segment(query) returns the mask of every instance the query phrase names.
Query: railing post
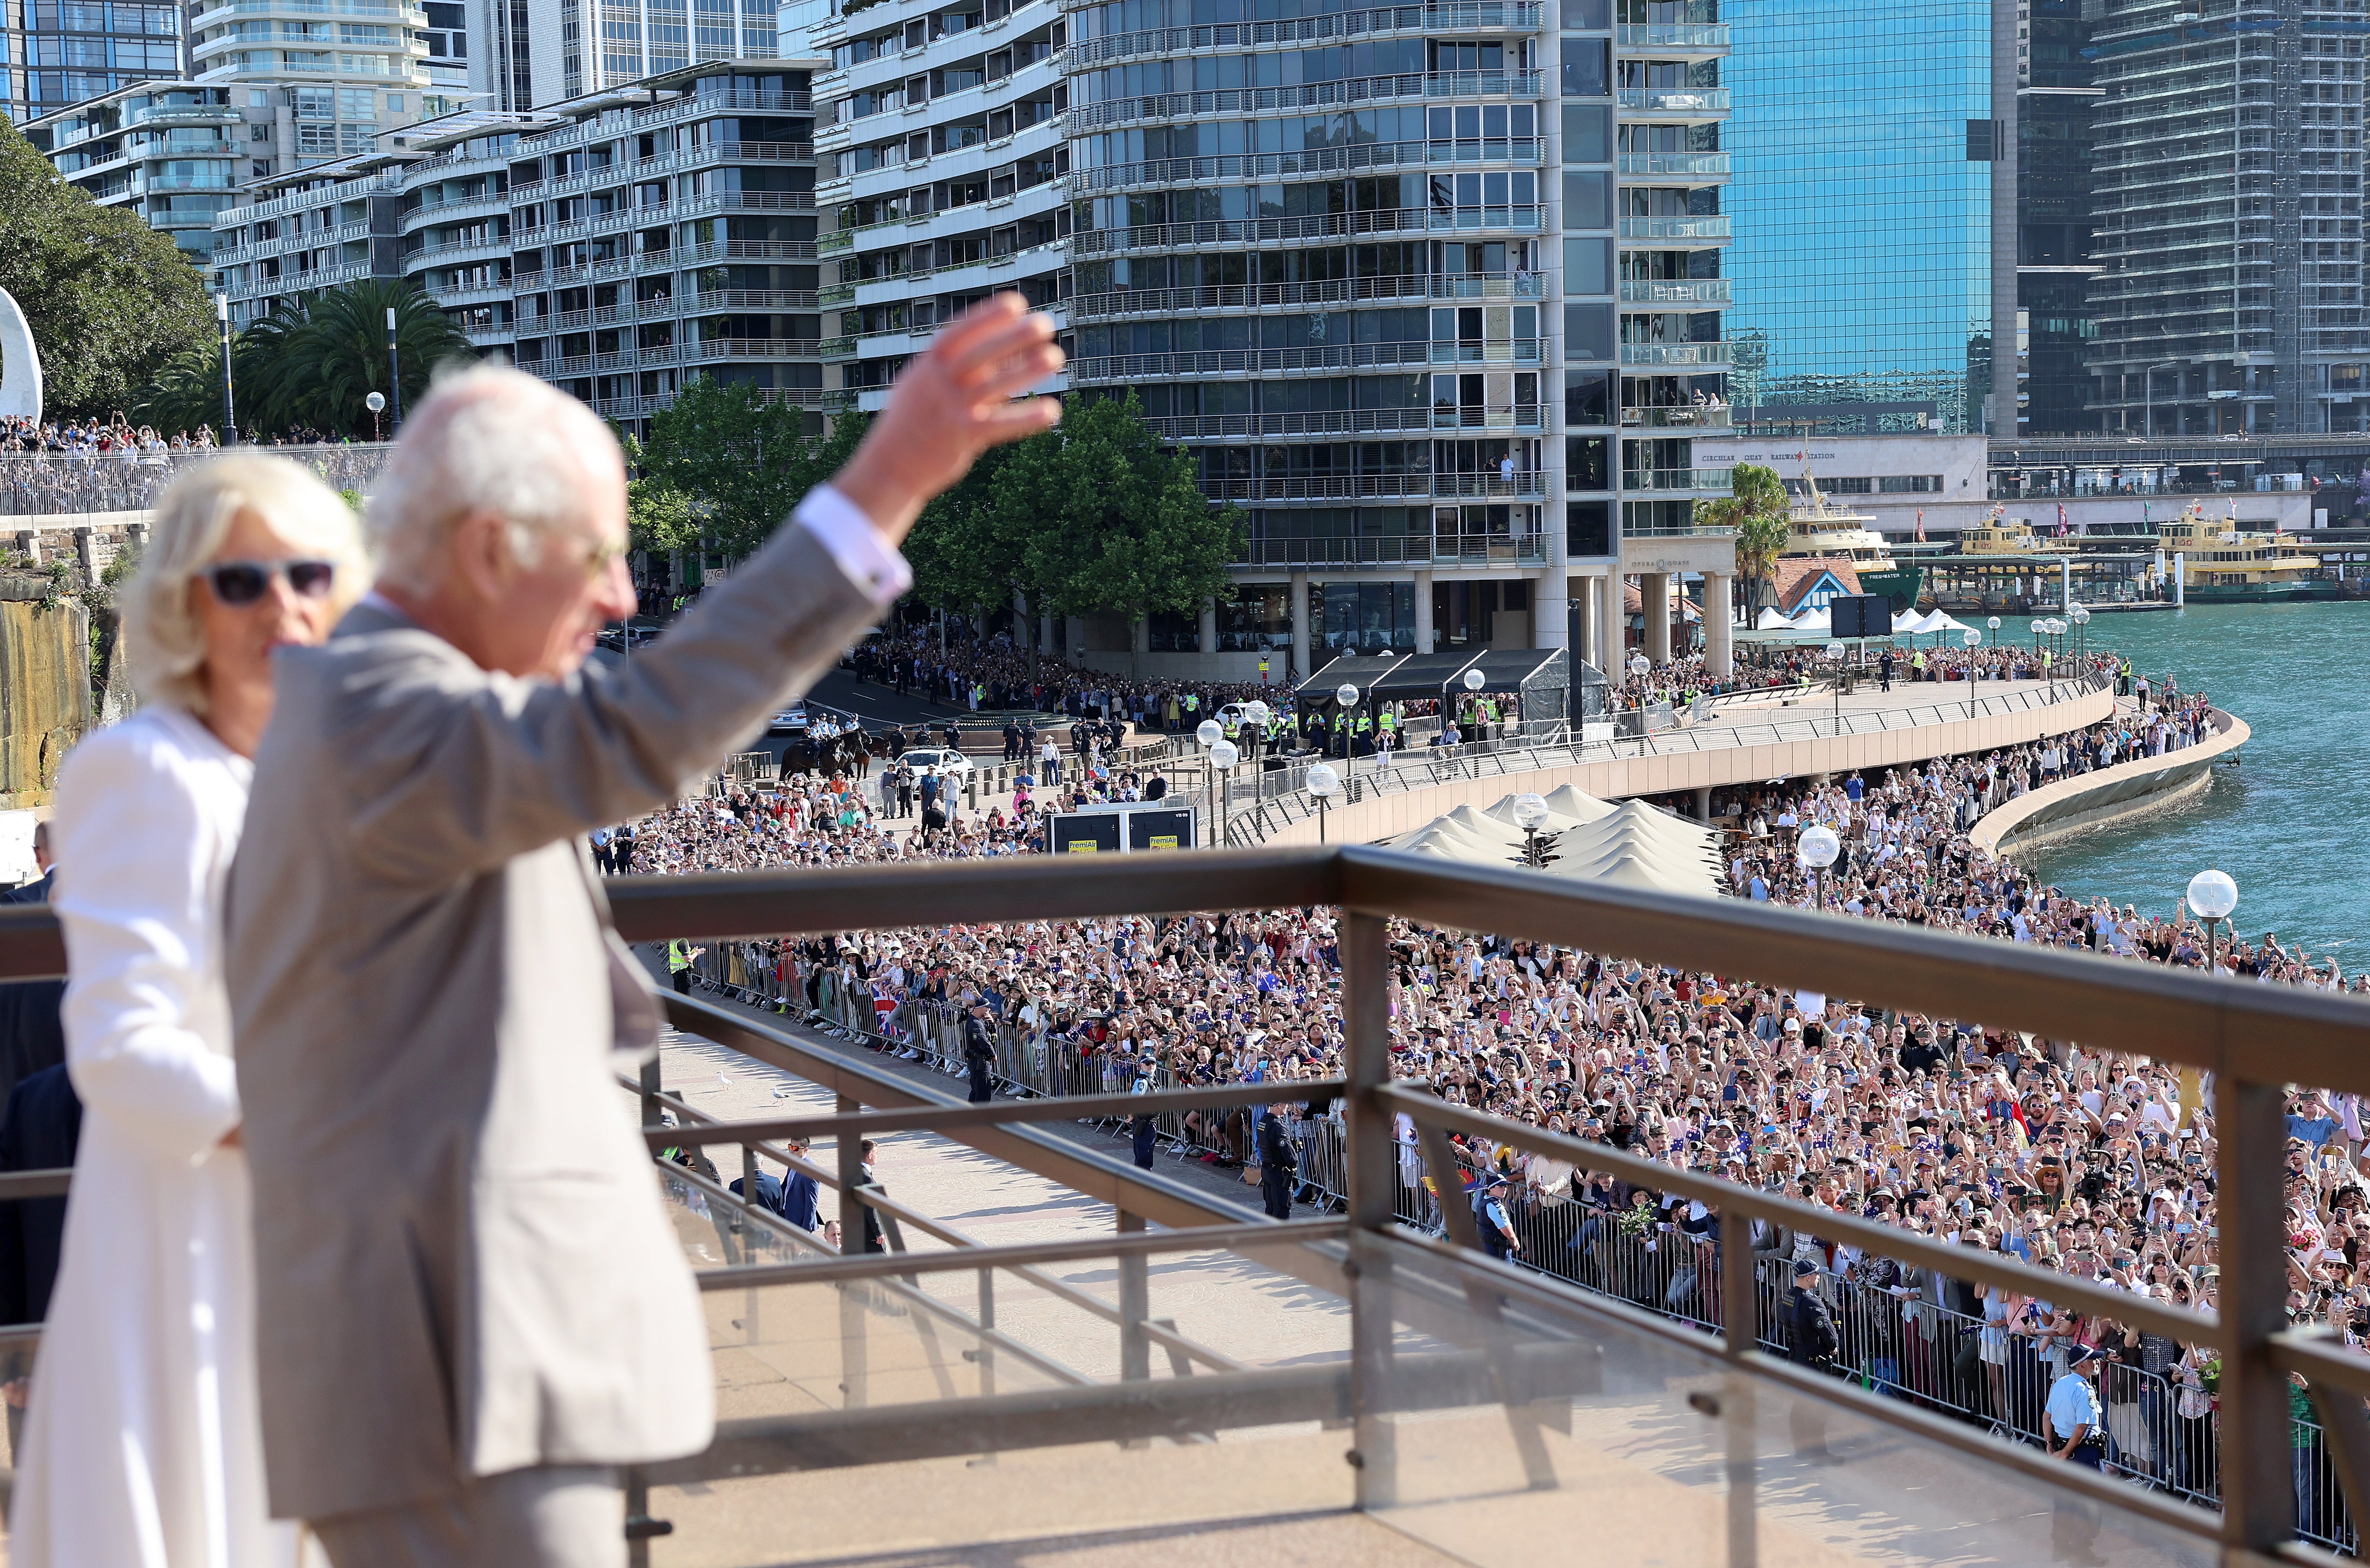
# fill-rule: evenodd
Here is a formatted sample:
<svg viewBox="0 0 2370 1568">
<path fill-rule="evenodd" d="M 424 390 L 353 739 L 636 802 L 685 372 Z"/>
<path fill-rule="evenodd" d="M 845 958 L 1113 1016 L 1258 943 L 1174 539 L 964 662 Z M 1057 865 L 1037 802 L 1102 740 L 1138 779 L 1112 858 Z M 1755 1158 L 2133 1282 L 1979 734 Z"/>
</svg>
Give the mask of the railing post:
<svg viewBox="0 0 2370 1568">
<path fill-rule="evenodd" d="M 846 1409 L 861 1408 L 867 1402 L 868 1359 L 865 1284 L 850 1281 L 838 1288 L 843 1363 L 842 1391 Z M 862 1168 L 861 1138 L 845 1131 L 835 1138 L 841 1233 L 840 1252 L 846 1256 L 864 1253 L 867 1207 L 859 1193 L 866 1180 Z M 863 1108 L 861 1101 L 842 1093 L 836 1098 L 836 1112 L 843 1116 L 860 1114 Z"/>
<path fill-rule="evenodd" d="M 2281 1172 L 2284 1143 L 2284 1096 L 2278 1085 L 2233 1080 L 2223 1070 L 2215 1074 L 2214 1100 L 2221 1267 L 2216 1305 L 2222 1330 L 2219 1458 L 2224 1539 L 2228 1549 L 2269 1553 L 2293 1534 L 2295 1504 L 2290 1460 L 2289 1405 L 2285 1376 L 2270 1361 L 2269 1338 L 2284 1329 L 2287 1270 L 2284 1248 L 2286 1234 Z"/>
<path fill-rule="evenodd" d="M 1349 910 L 1344 914 L 1341 952 L 1346 1023 L 1344 1131 L 1346 1136 L 1352 1346 L 1351 1381 L 1357 1507 L 1365 1511 L 1390 1506 L 1397 1501 L 1395 1436 L 1389 1413 L 1393 1326 L 1391 1263 L 1379 1239 L 1394 1222 L 1396 1174 L 1391 1117 L 1375 1096 L 1389 1076 L 1387 995 L 1387 922 L 1385 916 Z"/>
</svg>

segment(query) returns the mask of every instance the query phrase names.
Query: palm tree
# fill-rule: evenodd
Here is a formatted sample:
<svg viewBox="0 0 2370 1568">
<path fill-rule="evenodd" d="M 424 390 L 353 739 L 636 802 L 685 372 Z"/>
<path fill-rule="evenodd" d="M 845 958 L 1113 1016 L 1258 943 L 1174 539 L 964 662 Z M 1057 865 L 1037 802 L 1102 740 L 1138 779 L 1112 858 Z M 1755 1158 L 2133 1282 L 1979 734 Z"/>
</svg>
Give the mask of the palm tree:
<svg viewBox="0 0 2370 1568">
<path fill-rule="evenodd" d="M 1777 562 L 1785 546 L 1790 531 L 1790 505 L 1782 481 L 1773 468 L 1740 463 L 1731 469 L 1731 495 L 1706 507 L 1707 521 L 1735 530 L 1737 570 L 1747 585 L 1745 610 L 1748 620 L 1756 618 Z"/>
<path fill-rule="evenodd" d="M 256 326 L 281 335 L 270 371 L 273 429 L 304 422 L 330 434 L 367 434 L 372 426 L 364 400 L 371 392 L 387 393 L 391 387 L 385 322 L 387 310 L 394 309 L 403 405 L 417 406 L 435 372 L 449 360 L 476 358 L 466 336 L 408 280 L 366 279 L 322 293 L 305 303 L 300 320 L 271 319 Z"/>
</svg>

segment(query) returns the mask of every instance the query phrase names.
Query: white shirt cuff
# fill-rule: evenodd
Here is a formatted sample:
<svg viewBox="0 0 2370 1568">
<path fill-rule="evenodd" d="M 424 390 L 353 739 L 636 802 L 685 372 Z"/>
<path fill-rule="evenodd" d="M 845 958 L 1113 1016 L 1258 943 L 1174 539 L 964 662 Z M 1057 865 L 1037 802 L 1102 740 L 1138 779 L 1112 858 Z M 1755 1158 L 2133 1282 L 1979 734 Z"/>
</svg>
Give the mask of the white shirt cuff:
<svg viewBox="0 0 2370 1568">
<path fill-rule="evenodd" d="M 885 544 L 866 513 L 835 487 L 824 483 L 810 491 L 793 513 L 793 521 L 811 531 L 849 578 L 878 607 L 886 607 L 908 590 L 913 583 L 911 569 L 901 554 Z"/>
</svg>

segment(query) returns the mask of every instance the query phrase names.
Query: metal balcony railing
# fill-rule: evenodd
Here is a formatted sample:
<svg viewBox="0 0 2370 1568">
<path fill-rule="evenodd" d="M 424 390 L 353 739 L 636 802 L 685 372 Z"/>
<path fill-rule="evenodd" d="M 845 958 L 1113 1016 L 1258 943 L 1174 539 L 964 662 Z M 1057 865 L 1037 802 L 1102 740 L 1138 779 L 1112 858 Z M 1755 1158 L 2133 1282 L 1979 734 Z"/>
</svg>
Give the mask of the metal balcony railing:
<svg viewBox="0 0 2370 1568">
<path fill-rule="evenodd" d="M 655 1061 L 634 1082 L 650 1149 L 713 1150 L 746 1173 L 760 1154 L 837 1188 L 849 1249 L 842 1254 L 677 1162 L 660 1175 L 726 1259 L 696 1273 L 701 1291 L 743 1301 L 729 1328 L 759 1345 L 758 1292 L 808 1288 L 826 1315 L 790 1314 L 841 1373 L 841 1402 L 728 1419 L 707 1452 L 628 1476 L 637 1539 L 657 1533 L 650 1491 L 882 1462 L 1171 1437 L 1184 1442 L 1320 1420 L 1345 1427 L 1354 1507 L 1383 1515 L 1428 1470 L 1399 1415 L 1466 1407 L 1505 1422 L 1509 1467 L 1535 1496 L 1562 1486 L 1544 1436 L 1556 1402 L 1605 1391 L 1605 1341 L 1631 1345 L 1662 1389 L 1684 1359 L 1688 1405 L 1725 1432 L 1728 1539 L 1750 1541 L 1757 1513 L 1800 1493 L 1800 1468 L 1774 1453 L 1765 1480 L 1754 1399 L 1882 1431 L 1893 1448 L 1950 1450 L 1954 1486 L 2005 1473 L 2037 1505 L 2071 1499 L 2171 1550 L 2164 1561 L 2286 1555 L 2297 1533 L 2288 1377 L 2305 1379 L 2331 1463 L 2356 1517 L 2370 1500 L 2370 1357 L 2284 1327 L 2284 1085 L 2370 1093 L 2370 1008 L 2346 996 L 1730 899 L 1706 899 L 1350 847 L 1168 855 L 1155 876 L 1127 858 L 1029 857 L 682 877 L 635 876 L 608 883 L 617 932 L 627 940 L 762 941 L 868 929 L 987 924 L 1305 906 L 1340 909 L 1343 1077 L 1288 1085 L 1338 1124 L 1340 1218 L 1259 1223 L 1225 1200 L 1036 1129 L 1033 1124 L 1242 1108 L 1287 1092 L 1274 1083 L 1057 1095 L 971 1105 L 726 1007 L 679 995 L 662 999 L 675 1027 L 835 1093 L 838 1109 L 721 1121 L 669 1089 Z M 1444 1102 L 1424 1083 L 1394 1081 L 1388 1031 L 1393 919 L 1795 986 L 2207 1070 L 2214 1073 L 2222 1310 L 2212 1316 Z M 2219 1350 L 2219 1514 L 2069 1465 L 1928 1409 L 1778 1360 L 1752 1248 L 1733 1243 L 1705 1253 L 1683 1311 L 1652 1311 L 1484 1256 L 1470 1208 L 1446 1201 L 1430 1235 L 1420 1174 L 1444 1196 L 1463 1188 L 1454 1131 L 1703 1205 L 1736 1241 L 1754 1220 Z M 861 1137 L 924 1128 L 1115 1207 L 1118 1234 L 984 1245 L 870 1183 Z M 1348 1354 L 1251 1368 L 1153 1314 L 1146 1268 L 1155 1253 L 1227 1253 L 1341 1305 Z M 1053 1293 L 1118 1333 L 1115 1379 L 1071 1372 L 993 1314 L 992 1276 Z M 866 1398 L 867 1342 L 924 1314 L 937 1397 Z M 0 979 L 62 974 L 64 946 L 50 909 L 0 910 Z M 1048 1277 L 1045 1265 L 1105 1262 L 1115 1273 L 1115 1301 Z M 954 1274 L 977 1280 L 976 1313 L 919 1290 L 919 1277 Z M 0 1201 L 58 1194 L 67 1172 L 0 1176 Z M 791 1139 L 833 1139 L 833 1165 L 789 1151 Z M 1000 1391 L 984 1369 L 990 1352 L 1019 1376 Z M 869 1209 L 888 1251 L 856 1252 Z M 1606 1477 L 1595 1475 L 1572 1510 L 1602 1507 Z M 0 1331 L 0 1344 L 30 1345 L 39 1324 Z M 940 1330 L 979 1350 L 941 1357 Z M 1893 1500 L 1868 1490 L 1855 1506 L 1881 1513 Z M 909 1252 L 907 1225 L 945 1245 Z M 1177 1375 L 1152 1377 L 1156 1346 Z"/>
</svg>

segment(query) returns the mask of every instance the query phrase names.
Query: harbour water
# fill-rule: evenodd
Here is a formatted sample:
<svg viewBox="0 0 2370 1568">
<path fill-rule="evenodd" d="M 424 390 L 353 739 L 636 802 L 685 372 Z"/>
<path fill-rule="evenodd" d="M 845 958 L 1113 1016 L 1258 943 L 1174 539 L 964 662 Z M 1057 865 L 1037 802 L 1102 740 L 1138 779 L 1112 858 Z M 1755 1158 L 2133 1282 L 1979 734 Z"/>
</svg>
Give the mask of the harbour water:
<svg viewBox="0 0 2370 1568">
<path fill-rule="evenodd" d="M 2253 727 L 2239 767 L 2217 767 L 2212 789 L 2161 813 L 2042 846 L 2019 857 L 2048 881 L 2077 897 L 2102 895 L 2149 914 L 2169 915 L 2191 876 L 2211 865 L 2230 874 L 2241 892 L 2234 923 L 2251 941 L 2270 930 L 2292 951 L 2299 941 L 2315 956 L 2334 954 L 2349 975 L 2370 965 L 2370 602 L 2322 602 L 2284 605 L 2192 607 L 2181 612 L 2099 615 L 2089 624 L 2093 644 L 2124 654 L 2154 681 L 2172 673 L 2184 692 L 2203 691 Z M 2028 624 L 2019 619 L 2003 626 L 2003 635 Z"/>
</svg>

